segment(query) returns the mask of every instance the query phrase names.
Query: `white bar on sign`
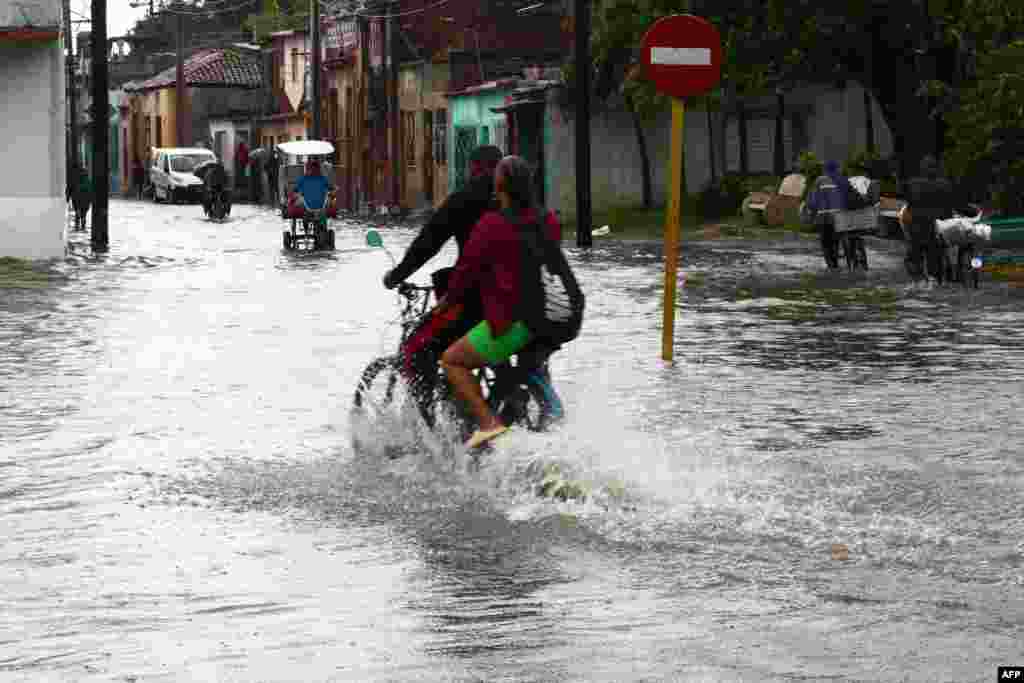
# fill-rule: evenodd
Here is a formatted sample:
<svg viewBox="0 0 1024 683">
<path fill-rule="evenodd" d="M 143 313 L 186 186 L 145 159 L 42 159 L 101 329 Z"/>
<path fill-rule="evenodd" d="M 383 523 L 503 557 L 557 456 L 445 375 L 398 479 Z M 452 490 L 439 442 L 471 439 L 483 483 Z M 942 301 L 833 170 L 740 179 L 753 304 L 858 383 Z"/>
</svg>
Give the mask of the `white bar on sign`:
<svg viewBox="0 0 1024 683">
<path fill-rule="evenodd" d="M 651 47 L 651 64 L 698 66 L 697 65 L 711 66 L 711 48 L 684 48 L 662 47 Z"/>
</svg>

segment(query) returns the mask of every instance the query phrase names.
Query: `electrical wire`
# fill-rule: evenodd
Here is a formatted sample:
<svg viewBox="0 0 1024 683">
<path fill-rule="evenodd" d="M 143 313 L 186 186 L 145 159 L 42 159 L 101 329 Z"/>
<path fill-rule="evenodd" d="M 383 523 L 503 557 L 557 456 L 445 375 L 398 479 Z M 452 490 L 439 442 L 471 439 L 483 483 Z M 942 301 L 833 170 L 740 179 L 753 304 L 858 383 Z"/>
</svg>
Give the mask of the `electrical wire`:
<svg viewBox="0 0 1024 683">
<path fill-rule="evenodd" d="M 432 10 L 450 3 L 452 0 L 440 0 L 430 6 L 408 11 L 389 14 L 377 15 L 366 14 L 365 10 L 344 12 L 334 15 L 338 18 L 359 17 L 367 19 L 390 19 L 418 15 Z M 326 2 L 321 1 L 321 6 L 326 8 L 332 12 L 336 12 L 336 6 L 332 6 Z"/>
<path fill-rule="evenodd" d="M 177 9 L 171 9 L 167 7 L 162 8 L 154 14 L 167 14 L 177 16 L 208 17 L 216 15 L 234 13 L 240 11 L 246 6 L 258 2 L 258 0 L 231 0 L 237 3 L 233 6 L 207 10 L 203 8 L 197 8 L 194 10 L 185 11 Z"/>
</svg>

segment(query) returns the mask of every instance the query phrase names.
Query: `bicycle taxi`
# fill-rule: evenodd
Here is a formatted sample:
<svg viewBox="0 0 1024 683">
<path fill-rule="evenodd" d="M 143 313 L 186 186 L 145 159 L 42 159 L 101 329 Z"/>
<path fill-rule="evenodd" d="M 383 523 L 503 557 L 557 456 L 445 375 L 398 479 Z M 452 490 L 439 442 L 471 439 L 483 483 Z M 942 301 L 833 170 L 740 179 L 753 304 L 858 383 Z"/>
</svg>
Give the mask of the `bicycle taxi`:
<svg viewBox="0 0 1024 683">
<path fill-rule="evenodd" d="M 334 146 L 329 142 L 321 140 L 301 140 L 277 144 L 277 148 L 284 159 L 299 157 L 302 163 L 282 163 L 278 176 L 279 181 L 279 195 L 282 199 L 281 210 L 282 218 L 290 222 L 290 229 L 283 231 L 282 237 L 284 250 L 297 250 L 304 245 L 314 250 L 333 250 L 335 246 L 335 231 L 329 228 L 328 218 L 336 217 L 337 208 L 333 166 L 320 158 L 334 154 Z M 295 193 L 296 185 L 305 172 L 305 162 L 311 158 L 320 161 L 321 174 L 327 179 L 329 190 L 322 207 L 304 208 L 287 198 Z"/>
</svg>

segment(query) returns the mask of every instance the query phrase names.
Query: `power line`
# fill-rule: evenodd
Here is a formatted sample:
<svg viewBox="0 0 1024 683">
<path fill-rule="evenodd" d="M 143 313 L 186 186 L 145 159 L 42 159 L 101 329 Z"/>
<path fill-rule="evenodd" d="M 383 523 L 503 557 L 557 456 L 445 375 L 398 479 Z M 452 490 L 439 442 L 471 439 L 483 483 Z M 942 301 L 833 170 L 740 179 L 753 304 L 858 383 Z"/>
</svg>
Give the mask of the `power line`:
<svg viewBox="0 0 1024 683">
<path fill-rule="evenodd" d="M 209 9 L 197 8 L 194 10 L 185 11 L 166 7 L 160 9 L 156 14 L 166 14 L 179 16 L 209 17 L 214 15 L 234 13 L 242 10 L 245 6 L 251 5 L 259 0 L 232 0 L 238 2 L 234 6 L 217 9 Z"/>
<path fill-rule="evenodd" d="M 385 19 L 398 18 L 420 14 L 427 12 L 447 4 L 452 0 L 438 0 L 440 1 L 430 6 L 414 10 L 410 10 L 391 14 L 375 15 L 366 14 L 365 11 L 351 11 L 335 15 L 341 18 L 354 17 L 360 17 L 368 19 Z M 336 8 L 321 0 L 321 5 L 333 12 L 337 12 Z"/>
</svg>

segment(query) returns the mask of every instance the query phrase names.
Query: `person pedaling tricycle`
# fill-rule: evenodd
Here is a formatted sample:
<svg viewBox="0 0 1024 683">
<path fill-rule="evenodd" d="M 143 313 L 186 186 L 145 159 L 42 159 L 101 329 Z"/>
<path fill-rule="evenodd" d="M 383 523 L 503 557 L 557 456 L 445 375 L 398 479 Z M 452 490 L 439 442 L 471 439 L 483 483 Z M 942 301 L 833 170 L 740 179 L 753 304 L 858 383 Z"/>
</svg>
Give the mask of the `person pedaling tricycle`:
<svg viewBox="0 0 1024 683">
<path fill-rule="evenodd" d="M 288 206 L 288 216 L 294 218 L 309 218 L 313 214 L 324 213 L 331 217 L 336 217 L 336 203 L 332 195 L 333 189 L 329 181 L 321 172 L 321 167 L 318 159 L 312 158 L 307 161 L 305 167 L 305 174 L 296 181 L 294 189 L 289 195 Z"/>
<path fill-rule="evenodd" d="M 406 374 L 415 384 L 435 375 L 437 352 L 442 347 L 441 364 L 456 396 L 470 408 L 478 427 L 466 445 L 472 450 L 509 430 L 487 404 L 473 370 L 498 367 L 507 364 L 513 355 L 528 357 L 540 368 L 547 383 L 546 360 L 561 344 L 575 337 L 582 319 L 583 298 L 560 249 L 561 227 L 551 211 L 544 215 L 533 203 L 531 174 L 528 164 L 519 157 L 506 157 L 493 166 L 500 151 L 491 147 L 478 149 L 471 159 L 472 181 L 462 196 L 454 196 L 439 213 L 451 219 L 471 217 L 477 211 L 484 213 L 469 231 L 463 222 L 455 224 L 463 229 L 460 253 L 454 269 L 434 280 L 444 286 L 438 302 L 420 331 L 410 339 L 405 350 Z M 560 294 L 565 298 L 559 304 L 564 315 L 551 326 L 545 318 L 545 304 L 550 314 L 552 297 Z M 420 257 L 432 243 L 435 254 L 447 237 L 433 244 L 427 227 L 420 236 Z M 385 276 L 385 286 L 398 285 L 408 266 L 399 265 Z M 554 286 L 540 280 L 542 266 L 562 279 Z M 490 205 L 491 168 L 499 206 Z M 417 253 L 415 241 L 410 254 Z"/>
</svg>

